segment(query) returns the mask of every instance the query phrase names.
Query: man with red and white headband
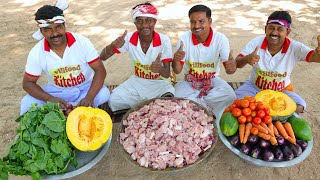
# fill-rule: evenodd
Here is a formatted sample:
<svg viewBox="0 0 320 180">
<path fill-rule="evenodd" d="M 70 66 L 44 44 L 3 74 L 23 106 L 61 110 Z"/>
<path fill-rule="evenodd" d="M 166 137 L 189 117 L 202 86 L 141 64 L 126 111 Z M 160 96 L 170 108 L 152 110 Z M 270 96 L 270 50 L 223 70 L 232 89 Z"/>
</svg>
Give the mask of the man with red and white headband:
<svg viewBox="0 0 320 180">
<path fill-rule="evenodd" d="M 119 37 L 103 49 L 100 55 L 100 59 L 105 60 L 109 58 L 116 53 L 123 53 L 127 51 L 129 52 L 132 68 L 134 74 L 127 80 L 114 89 L 110 97 L 109 104 L 110 109 L 116 114 L 123 112 L 137 104 L 143 101 L 158 97 L 169 96 L 174 96 L 174 89 L 169 79 L 170 73 L 170 63 L 172 60 L 172 50 L 170 40 L 168 37 L 154 30 L 157 20 L 158 12 L 156 8 L 151 4 L 147 2 L 147 3 L 140 4 L 131 9 L 131 13 L 132 19 L 136 27 L 137 31 L 128 33 L 125 31 L 122 36 Z"/>
<path fill-rule="evenodd" d="M 78 34 L 66 32 L 65 21 L 63 12 L 68 6 L 67 0 L 59 0 L 54 6 L 46 5 L 37 10 L 35 15 L 35 19 L 39 28 L 37 32 L 32 36 L 39 41 L 32 49 L 29 53 L 23 79 L 23 88 L 28 94 L 21 101 L 21 109 L 20 114 L 25 113 L 31 106 L 35 102 L 38 106 L 48 101 L 59 103 L 62 109 L 66 109 L 68 103 L 75 103 L 80 106 L 87 106 L 96 107 L 102 104 L 108 100 L 110 93 L 108 89 L 103 85 L 106 75 L 106 71 L 100 59 L 96 50 L 91 42 L 86 38 Z M 43 70 L 47 76 L 49 83 L 40 87 L 37 82 Z"/>
<path fill-rule="evenodd" d="M 320 62 L 320 34 L 317 39 L 318 43 L 317 42 L 318 47 L 314 50 L 299 42 L 294 41 L 288 38 L 291 31 L 291 15 L 286 11 L 274 11 L 268 18 L 265 28 L 265 36 L 258 37 L 250 41 L 236 58 L 237 67 L 241 68 L 248 64 L 252 66 L 250 77 L 240 88 L 235 91 L 238 98 L 242 98 L 247 95 L 254 96 L 261 90 L 269 89 L 283 92 L 291 97 L 296 102 L 297 106 L 296 112 L 299 114 L 303 112 L 306 107 L 306 103 L 299 95 L 295 93 L 291 82 L 290 77 L 294 67 L 299 61 L 314 62 Z"/>
<path fill-rule="evenodd" d="M 195 5 L 189 10 L 190 30 L 181 35 L 179 38 L 177 46 L 177 50 L 174 56 L 173 67 L 174 72 L 178 74 L 181 72 L 184 74 L 184 78 L 175 85 L 176 94 L 174 95 L 177 97 L 187 98 L 195 101 L 206 107 L 214 113 L 217 118 L 219 118 L 226 107 L 233 103 L 236 97 L 234 91 L 228 83 L 219 77 L 220 69 L 220 65 L 222 62 L 227 74 L 233 74 L 236 70 L 236 64 L 230 51 L 229 42 L 226 36 L 219 32 L 215 31 L 211 28 L 212 22 L 211 13 L 211 9 L 204 5 Z"/>
</svg>

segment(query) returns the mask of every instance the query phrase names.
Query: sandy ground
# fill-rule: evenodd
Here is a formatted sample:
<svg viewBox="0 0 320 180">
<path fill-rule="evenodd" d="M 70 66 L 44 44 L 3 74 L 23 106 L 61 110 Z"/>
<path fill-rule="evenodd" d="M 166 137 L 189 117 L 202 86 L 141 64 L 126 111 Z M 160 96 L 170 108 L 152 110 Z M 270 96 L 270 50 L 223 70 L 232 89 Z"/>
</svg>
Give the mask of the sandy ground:
<svg viewBox="0 0 320 180">
<path fill-rule="evenodd" d="M 215 149 L 209 157 L 199 164 L 190 169 L 177 173 L 151 173 L 141 169 L 128 162 L 122 155 L 116 139 L 118 135 L 118 124 L 115 123 L 111 147 L 102 160 L 91 169 L 80 175 L 74 179 L 206 179 L 319 179 L 320 175 L 319 141 L 316 140 L 320 138 L 319 129 L 320 113 L 319 109 L 320 89 L 319 82 L 320 64 L 310 64 L 302 62 L 296 66 L 292 78 L 296 90 L 306 101 L 308 105 L 307 110 L 302 116 L 309 121 L 312 127 L 315 141 L 313 149 L 309 157 L 303 162 L 292 167 L 278 168 L 258 167 L 247 163 L 235 155 L 220 141 L 216 145 Z M 52 1 L 23 0 L 6 1 L 0 0 L 1 17 L 0 34 L 0 52 L 1 56 L 0 67 L 0 84 L 1 94 L 0 111 L 1 115 L 0 124 L 0 156 L 4 155 L 8 144 L 14 137 L 17 124 L 14 120 L 18 117 L 21 98 L 26 94 L 23 90 L 21 84 L 28 52 L 36 44 L 36 40 L 31 37 L 32 33 L 37 29 L 33 20 L 35 11 L 44 4 L 52 4 Z M 213 27 L 226 35 L 229 39 L 231 47 L 234 51 L 234 55 L 238 54 L 247 42 L 256 36 L 264 34 L 264 24 L 269 14 L 274 11 L 286 7 L 291 13 L 293 20 L 292 32 L 289 37 L 313 48 L 317 45 L 316 37 L 320 32 L 320 17 L 319 13 L 320 5 L 319 0 L 281 1 L 243 0 L 235 2 L 231 0 L 216 0 L 204 2 L 212 9 Z M 94 0 L 70 0 L 69 9 L 65 12 L 67 23 L 67 30 L 89 37 L 99 52 L 107 44 L 111 42 L 125 30 L 132 31 L 136 29 L 131 21 L 128 11 L 135 5 L 144 1 L 133 0 L 129 1 Z M 160 16 L 155 29 L 171 38 L 174 49 L 179 35 L 189 27 L 187 13 L 190 7 L 202 1 L 190 1 L 173 0 L 151 2 L 159 8 Z M 128 54 L 114 56 L 104 63 L 108 73 L 105 84 L 119 84 L 130 76 Z M 247 79 L 250 67 L 241 68 L 233 75 L 226 75 L 223 71 L 221 77 L 228 81 L 243 81 Z M 10 179 L 25 179 L 26 177 L 19 178 L 11 176 Z M 46 82 L 46 78 L 41 78 L 40 83 Z"/>
</svg>

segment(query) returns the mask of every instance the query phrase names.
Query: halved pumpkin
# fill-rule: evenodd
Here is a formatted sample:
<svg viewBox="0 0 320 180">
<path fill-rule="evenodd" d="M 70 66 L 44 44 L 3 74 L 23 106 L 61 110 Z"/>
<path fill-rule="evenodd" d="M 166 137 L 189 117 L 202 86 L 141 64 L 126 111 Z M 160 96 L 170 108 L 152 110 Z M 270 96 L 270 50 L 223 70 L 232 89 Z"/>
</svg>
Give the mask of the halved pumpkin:
<svg viewBox="0 0 320 180">
<path fill-rule="evenodd" d="M 66 127 L 66 131 L 68 138 L 75 148 L 82 151 L 93 151 L 99 149 L 109 138 L 111 134 L 112 130 L 112 121 L 108 113 L 103 110 L 97 108 L 85 107 L 78 107 L 71 111 L 67 118 Z"/>
<path fill-rule="evenodd" d="M 288 118 L 296 111 L 297 107 L 295 101 L 286 94 L 282 92 L 279 92 L 271 90 L 264 90 L 257 93 L 255 97 L 256 101 L 262 101 L 265 106 L 269 108 L 270 112 L 270 115 L 274 121 L 281 120 L 279 121 L 284 120 Z"/>
</svg>

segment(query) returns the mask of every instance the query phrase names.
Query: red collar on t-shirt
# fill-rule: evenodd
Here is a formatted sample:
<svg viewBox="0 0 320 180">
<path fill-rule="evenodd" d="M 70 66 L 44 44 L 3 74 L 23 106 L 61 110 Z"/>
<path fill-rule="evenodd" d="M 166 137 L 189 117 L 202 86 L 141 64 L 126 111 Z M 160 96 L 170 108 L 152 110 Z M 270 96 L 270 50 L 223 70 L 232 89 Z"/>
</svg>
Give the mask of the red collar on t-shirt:
<svg viewBox="0 0 320 180">
<path fill-rule="evenodd" d="M 73 33 L 67 32 L 65 33 L 67 38 L 67 43 L 68 47 L 71 47 L 76 40 L 72 34 Z M 50 48 L 49 43 L 45 38 L 44 40 L 44 50 L 50 52 Z"/>
<path fill-rule="evenodd" d="M 289 38 L 286 37 L 285 40 L 281 53 L 286 53 L 289 47 L 291 42 Z M 268 45 L 268 42 L 266 38 L 265 37 L 261 46 L 261 50 L 262 49 L 266 50 Z"/>
<path fill-rule="evenodd" d="M 156 47 L 161 45 L 161 41 L 159 33 L 158 33 L 154 31 L 153 34 L 153 47 Z M 134 32 L 130 39 L 130 43 L 134 45 L 135 46 L 137 46 L 138 43 L 139 33 L 137 30 L 136 32 Z"/>
<path fill-rule="evenodd" d="M 207 47 L 210 45 L 210 44 L 212 40 L 213 35 L 213 31 L 211 27 L 210 30 L 209 36 L 205 42 L 202 44 Z M 194 34 L 192 32 L 192 40 L 194 45 L 197 45 L 201 42 L 198 42 Z"/>
</svg>

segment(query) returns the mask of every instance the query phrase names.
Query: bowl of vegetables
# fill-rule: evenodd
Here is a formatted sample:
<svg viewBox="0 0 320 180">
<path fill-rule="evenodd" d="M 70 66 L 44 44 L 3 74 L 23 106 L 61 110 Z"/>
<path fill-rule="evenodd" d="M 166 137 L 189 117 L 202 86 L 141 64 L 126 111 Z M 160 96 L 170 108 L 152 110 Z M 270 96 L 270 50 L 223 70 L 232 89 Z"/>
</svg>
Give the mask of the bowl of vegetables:
<svg viewBox="0 0 320 180">
<path fill-rule="evenodd" d="M 311 128 L 306 121 L 301 118 L 296 114 L 295 114 L 284 121 L 271 121 L 267 110 L 261 108 L 253 109 L 252 112 L 264 111 L 264 113 L 257 113 L 253 116 L 250 114 L 242 115 L 246 113 L 245 108 L 240 106 L 238 107 L 234 104 L 232 108 L 239 108 L 233 111 L 225 112 L 224 113 L 221 118 L 217 120 L 218 135 L 224 144 L 234 153 L 251 164 L 259 166 L 276 167 L 286 167 L 295 165 L 305 160 L 311 152 L 313 147 L 313 141 Z M 258 116 L 262 114 L 265 116 Z M 257 118 L 251 118 L 253 117 L 259 117 Z M 240 116 L 245 116 L 241 118 Z"/>
</svg>

